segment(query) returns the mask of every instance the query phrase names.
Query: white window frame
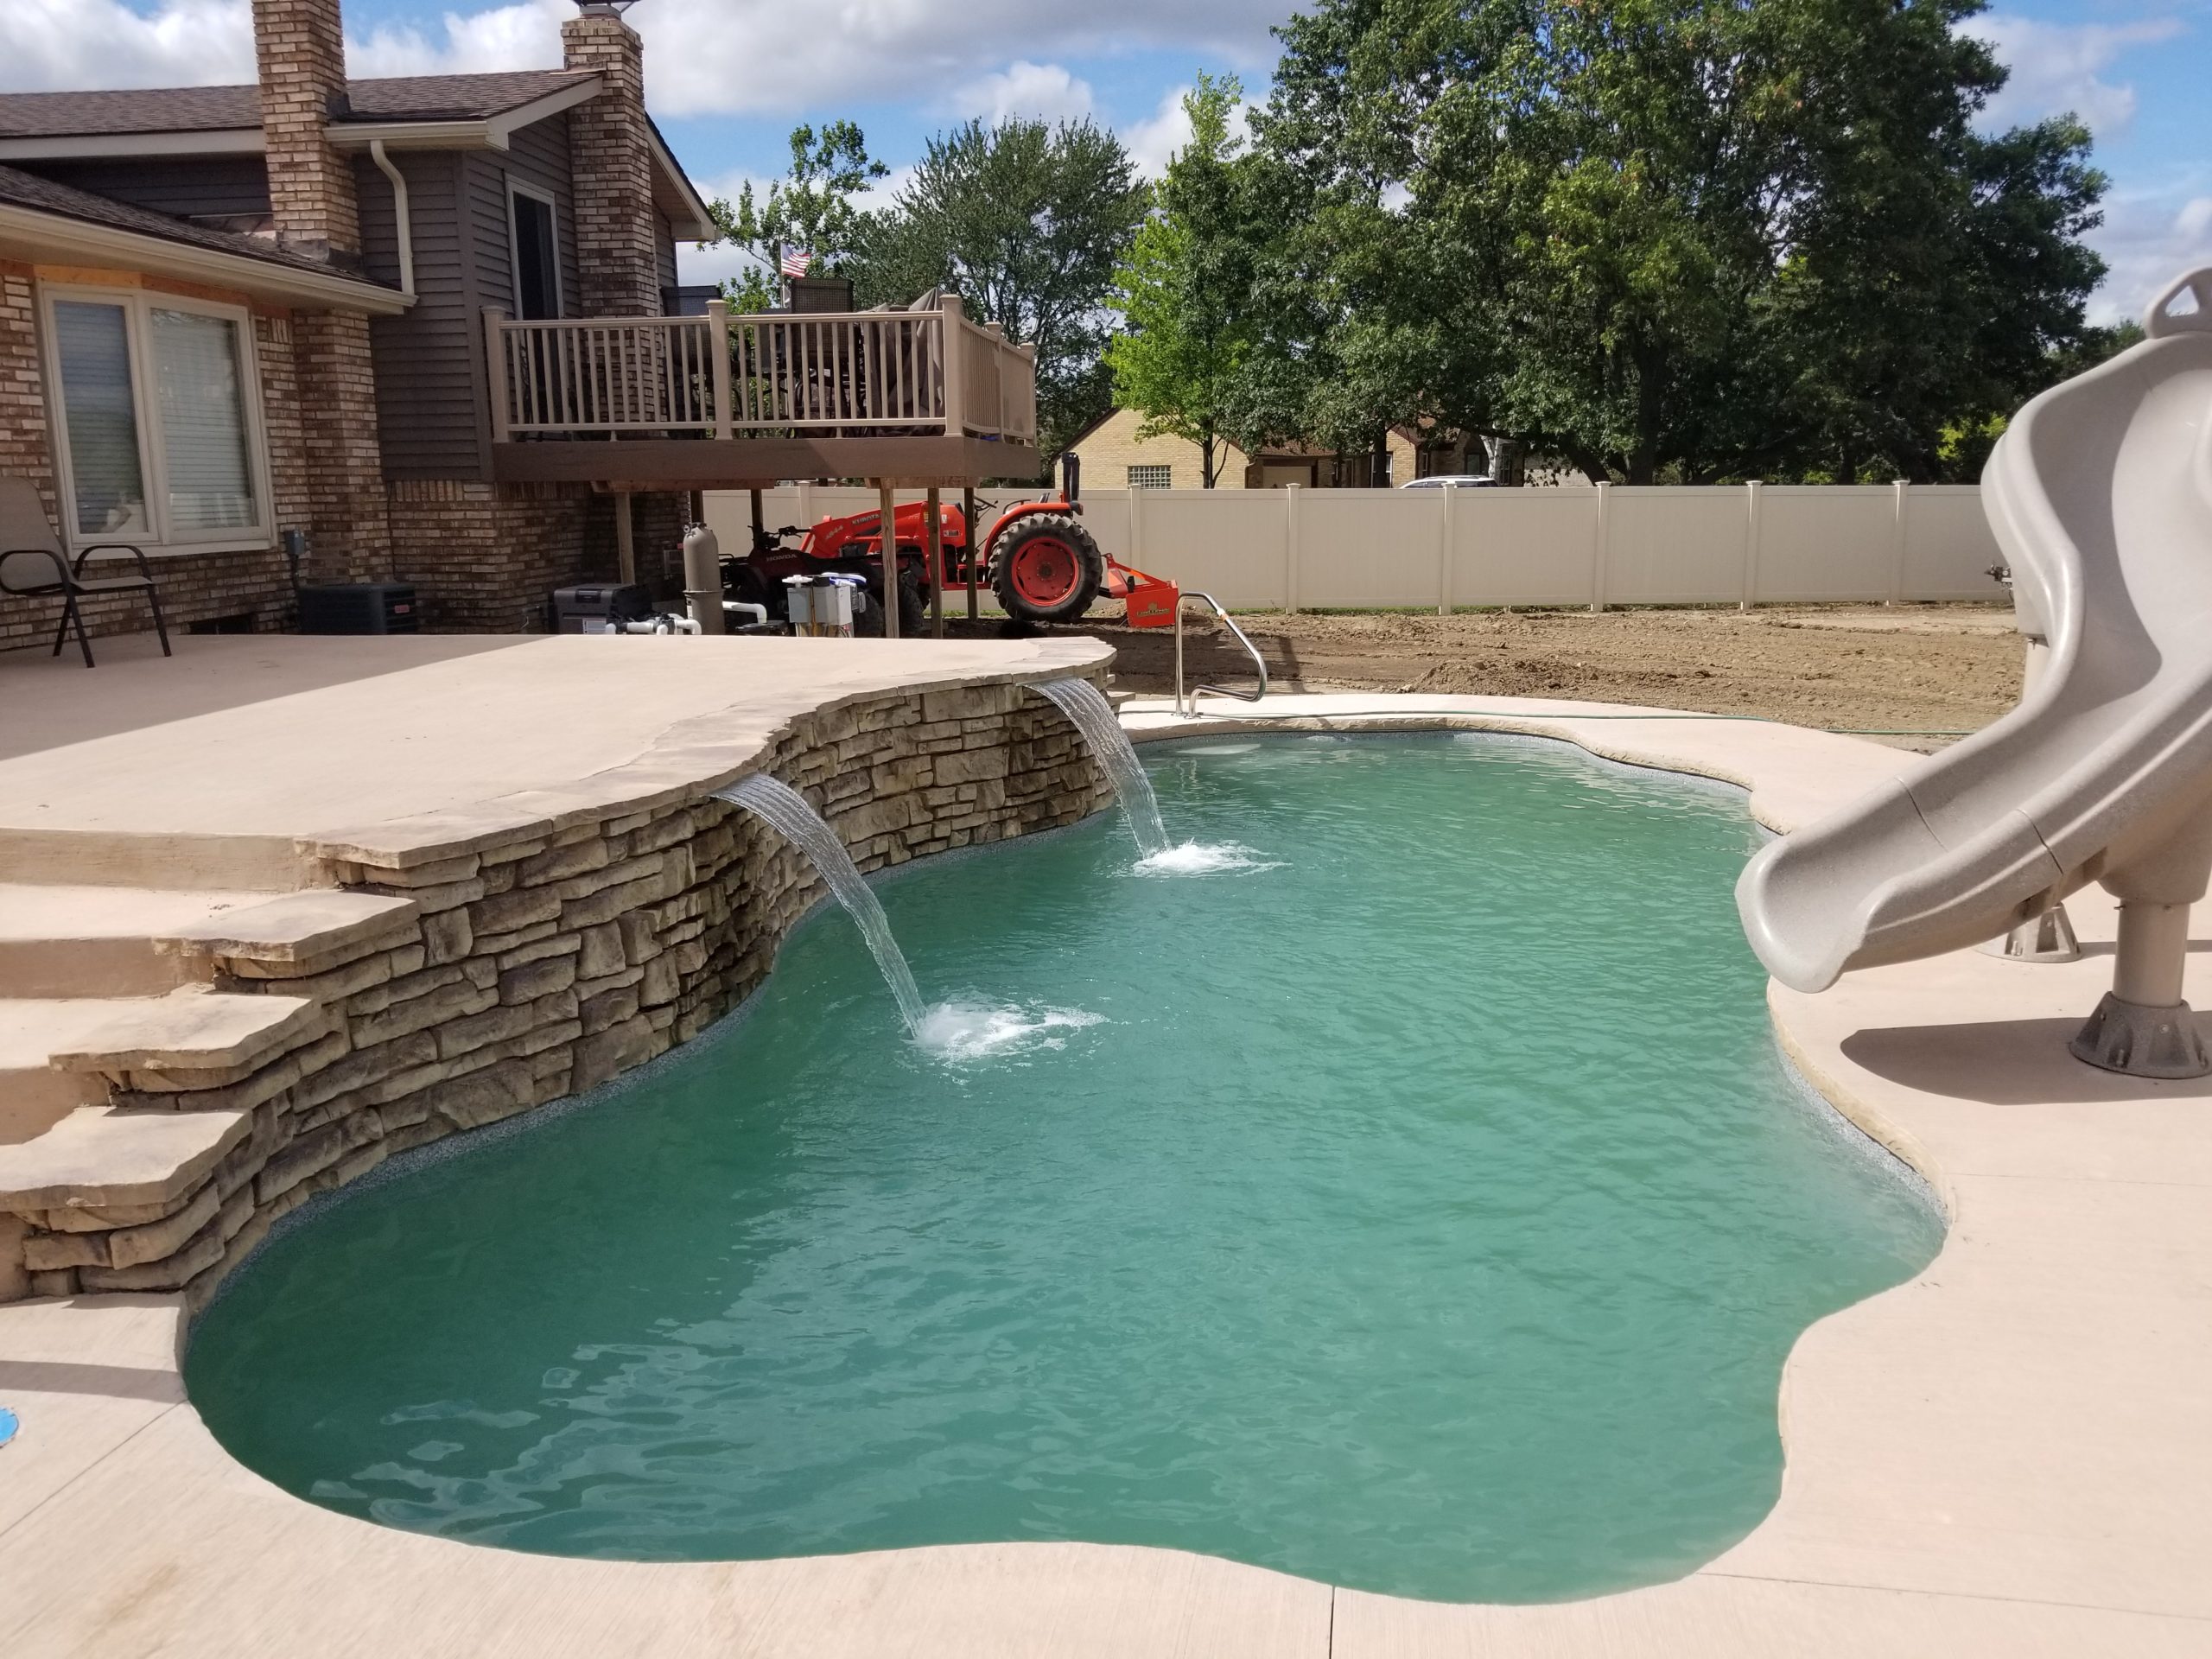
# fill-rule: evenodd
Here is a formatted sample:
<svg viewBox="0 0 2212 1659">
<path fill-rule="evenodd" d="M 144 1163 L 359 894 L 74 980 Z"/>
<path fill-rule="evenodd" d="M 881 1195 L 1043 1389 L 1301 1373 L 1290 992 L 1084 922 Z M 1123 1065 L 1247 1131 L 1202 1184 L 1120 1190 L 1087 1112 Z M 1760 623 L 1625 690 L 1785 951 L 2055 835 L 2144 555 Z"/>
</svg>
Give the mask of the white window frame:
<svg viewBox="0 0 2212 1659">
<path fill-rule="evenodd" d="M 517 180 L 512 174 L 506 175 L 511 289 L 514 316 L 520 320 L 524 315 L 520 276 L 520 235 L 515 206 L 517 199 L 524 197 L 544 205 L 549 217 L 552 257 L 550 271 L 554 301 L 554 319 L 564 318 L 566 300 L 561 272 L 559 206 L 556 195 L 550 190 Z"/>
<path fill-rule="evenodd" d="M 1167 489 L 1173 487 L 1173 466 L 1169 463 L 1135 463 L 1126 467 L 1127 487 L 1133 489 Z M 1141 474 L 1165 474 L 1166 477 L 1155 482 L 1148 475 L 1141 483 L 1137 475 Z"/>
<path fill-rule="evenodd" d="M 49 430 L 59 487 L 64 543 L 73 551 L 88 545 L 121 542 L 140 547 L 149 555 L 255 550 L 269 547 L 274 540 L 274 506 L 252 312 L 245 307 L 140 287 L 41 283 L 40 286 L 40 317 Z M 252 526 L 178 534 L 168 522 L 168 489 L 163 448 L 155 441 L 158 407 L 152 380 L 150 310 L 176 310 L 234 322 L 241 353 L 242 405 L 249 463 L 258 516 Z M 147 528 L 140 532 L 79 531 L 54 309 L 55 301 L 108 304 L 124 311 L 142 483 L 146 494 Z"/>
</svg>

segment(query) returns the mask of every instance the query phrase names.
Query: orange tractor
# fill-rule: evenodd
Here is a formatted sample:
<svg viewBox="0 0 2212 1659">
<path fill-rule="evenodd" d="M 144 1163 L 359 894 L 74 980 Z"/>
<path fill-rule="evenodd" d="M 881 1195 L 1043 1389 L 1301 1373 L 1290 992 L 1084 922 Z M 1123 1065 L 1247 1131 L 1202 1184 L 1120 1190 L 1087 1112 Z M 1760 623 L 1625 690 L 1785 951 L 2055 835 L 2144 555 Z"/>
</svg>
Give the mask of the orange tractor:
<svg viewBox="0 0 2212 1659">
<path fill-rule="evenodd" d="M 1070 454 L 1063 457 L 1063 488 L 1056 498 L 1020 502 L 998 512 L 978 546 L 962 508 L 948 502 L 939 506 L 942 569 L 927 568 L 927 505 L 917 502 L 898 506 L 893 516 L 901 634 L 922 632 L 929 595 L 936 586 L 988 585 L 1007 616 L 1033 624 L 1070 623 L 1083 618 L 1100 595 L 1124 601 L 1132 626 L 1171 626 L 1179 599 L 1176 587 L 1107 557 L 1081 521 L 1078 461 Z M 884 592 L 880 512 L 874 510 L 768 532 L 756 527 L 752 554 L 722 559 L 723 582 L 728 597 L 766 607 L 772 619 L 785 615 L 785 579 L 794 575 L 848 574 L 864 578 L 869 601 L 861 631 L 881 633 Z"/>
</svg>

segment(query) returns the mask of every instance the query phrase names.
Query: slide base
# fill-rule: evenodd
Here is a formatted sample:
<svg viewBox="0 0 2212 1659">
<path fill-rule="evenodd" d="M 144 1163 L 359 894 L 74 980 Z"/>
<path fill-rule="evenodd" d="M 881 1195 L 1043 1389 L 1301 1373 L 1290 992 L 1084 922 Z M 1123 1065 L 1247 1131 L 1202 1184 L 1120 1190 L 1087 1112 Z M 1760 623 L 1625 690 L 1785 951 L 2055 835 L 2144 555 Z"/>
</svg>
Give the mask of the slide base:
<svg viewBox="0 0 2212 1659">
<path fill-rule="evenodd" d="M 2065 963 L 2079 959 L 2082 952 L 2067 911 L 2061 903 L 2012 928 L 2008 933 L 1980 947 L 1983 953 L 2009 960 L 2033 963 Z"/>
<path fill-rule="evenodd" d="M 2126 1001 L 2107 992 L 2069 1047 L 2080 1060 L 2106 1070 L 2131 1076 L 2158 1079 L 2191 1078 L 2212 1073 L 2212 1061 L 2196 1029 L 2192 1011 L 2186 1002 L 2167 1007 L 2149 1007 Z"/>
</svg>

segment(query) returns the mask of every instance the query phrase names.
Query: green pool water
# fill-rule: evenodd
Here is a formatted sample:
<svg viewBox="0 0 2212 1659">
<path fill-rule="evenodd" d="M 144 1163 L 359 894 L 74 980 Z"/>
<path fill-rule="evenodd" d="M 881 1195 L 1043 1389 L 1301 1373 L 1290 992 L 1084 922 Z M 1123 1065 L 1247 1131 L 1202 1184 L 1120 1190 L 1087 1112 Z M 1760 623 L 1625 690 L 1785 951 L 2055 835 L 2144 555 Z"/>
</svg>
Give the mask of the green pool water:
<svg viewBox="0 0 2212 1659">
<path fill-rule="evenodd" d="M 925 995 L 957 1002 L 931 1048 L 910 1041 L 851 924 L 826 908 L 795 931 L 765 988 L 716 1033 L 585 1107 L 418 1154 L 406 1169 L 310 1210 L 270 1243 L 200 1322 L 188 1361 L 189 1394 L 221 1441 L 252 1468 L 319 1504 L 395 1526 L 532 1552 L 653 1560 L 759 1557 L 975 1541 L 1083 1540 L 1182 1548 L 1376 1591 L 1451 1600 L 1567 1599 L 1679 1576 L 1748 1532 L 1778 1491 L 1777 1377 L 1793 1338 L 1817 1318 L 1908 1277 L 1932 1256 L 1942 1224 L 1921 1192 L 1793 1084 L 1776 1054 L 1730 885 L 1756 840 L 1739 794 L 1527 741 L 1444 736 L 1221 741 L 1147 753 L 1171 833 L 1249 849 L 1241 867 L 1179 878 L 1139 875 L 1118 817 L 909 870 L 878 887 Z"/>
</svg>

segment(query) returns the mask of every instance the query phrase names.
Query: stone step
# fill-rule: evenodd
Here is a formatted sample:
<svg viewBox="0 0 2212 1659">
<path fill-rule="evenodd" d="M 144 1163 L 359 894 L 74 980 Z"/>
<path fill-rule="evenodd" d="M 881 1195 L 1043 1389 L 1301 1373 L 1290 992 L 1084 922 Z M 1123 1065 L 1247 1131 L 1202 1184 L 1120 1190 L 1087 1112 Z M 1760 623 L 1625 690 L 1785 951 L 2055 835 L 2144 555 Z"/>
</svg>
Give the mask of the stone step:
<svg viewBox="0 0 2212 1659">
<path fill-rule="evenodd" d="M 228 995 L 188 985 L 159 997 L 0 999 L 0 1143 L 20 1144 L 37 1139 L 79 1107 L 108 1098 L 108 1076 L 128 1071 L 228 1075 L 290 1046 L 325 1015 L 305 998 L 258 995 Z"/>
<path fill-rule="evenodd" d="M 271 899 L 266 892 L 0 882 L 0 998 L 89 998 L 160 995 L 191 980 L 207 977 L 207 967 L 162 945 L 163 942 L 199 929 L 220 925 L 226 914 L 251 910 Z"/>
</svg>

